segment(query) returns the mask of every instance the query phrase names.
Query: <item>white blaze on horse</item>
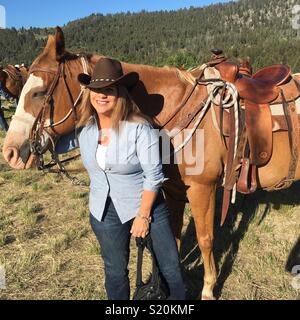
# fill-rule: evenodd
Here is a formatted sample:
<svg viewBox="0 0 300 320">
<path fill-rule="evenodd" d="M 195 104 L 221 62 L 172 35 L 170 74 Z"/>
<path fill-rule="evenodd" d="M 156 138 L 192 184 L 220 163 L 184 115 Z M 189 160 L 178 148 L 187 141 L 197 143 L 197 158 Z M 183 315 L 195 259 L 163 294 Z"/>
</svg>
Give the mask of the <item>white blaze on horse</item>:
<svg viewBox="0 0 300 320">
<path fill-rule="evenodd" d="M 300 179 L 300 168 L 298 159 L 299 145 L 299 130 L 297 115 L 299 107 L 299 87 L 297 82 L 290 74 L 286 66 L 273 67 L 252 76 L 227 61 L 220 51 L 215 51 L 215 59 L 208 64 L 189 72 L 171 68 L 160 68 L 121 62 L 125 73 L 135 71 L 140 74 L 140 82 L 134 90 L 132 96 L 143 112 L 155 118 L 162 128 L 180 134 L 185 129 L 191 129 L 192 134 L 197 129 L 204 129 L 204 139 L 200 147 L 198 143 L 195 133 L 180 146 L 191 151 L 194 160 L 192 164 L 183 157 L 181 162 L 163 165 L 165 176 L 170 179 L 163 185 L 171 214 L 174 233 L 180 240 L 185 204 L 189 202 L 194 219 L 198 243 L 202 254 L 204 266 L 204 283 L 202 291 L 202 299 L 214 299 L 213 291 L 217 278 L 213 249 L 215 202 L 216 189 L 223 180 L 225 195 L 222 214 L 222 223 L 224 221 L 229 203 L 236 189 L 246 193 L 251 192 L 258 188 L 276 188 L 289 186 L 291 181 Z M 22 92 L 18 106 L 5 140 L 3 150 L 4 157 L 11 167 L 17 169 L 30 168 L 33 164 L 36 153 L 35 142 L 43 137 L 42 147 L 48 138 L 55 139 L 74 130 L 76 119 L 80 118 L 79 111 L 81 87 L 77 81 L 77 75 L 85 71 L 90 73 L 96 63 L 102 56 L 92 55 L 82 57 L 66 52 L 63 31 L 58 27 L 55 36 L 50 36 L 44 50 L 31 65 L 29 78 Z M 193 174 L 188 174 L 189 170 L 203 160 L 204 151 L 204 168 Z"/>
<path fill-rule="evenodd" d="M 27 140 L 23 137 L 29 137 L 30 132 L 33 126 L 35 119 L 34 115 L 28 112 L 26 112 L 24 108 L 25 104 L 25 99 L 27 95 L 32 89 L 41 87 L 43 85 L 43 81 L 41 78 L 31 75 L 25 84 L 21 93 L 16 111 L 10 124 L 9 131 L 6 137 L 6 141 L 9 143 L 10 147 L 5 150 L 7 151 L 3 154 L 10 160 L 10 165 L 15 169 L 21 169 L 28 168 L 32 166 L 33 156 L 31 156 L 31 160 L 29 165 L 25 166 L 24 162 L 20 156 L 19 149 L 20 151 L 23 142 Z"/>
</svg>

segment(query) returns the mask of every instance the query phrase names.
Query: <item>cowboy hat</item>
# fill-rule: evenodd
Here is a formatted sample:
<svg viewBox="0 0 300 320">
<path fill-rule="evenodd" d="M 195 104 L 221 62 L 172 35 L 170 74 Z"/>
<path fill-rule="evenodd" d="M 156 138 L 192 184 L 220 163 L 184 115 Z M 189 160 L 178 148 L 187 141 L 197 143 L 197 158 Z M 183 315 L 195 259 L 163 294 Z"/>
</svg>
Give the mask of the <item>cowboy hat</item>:
<svg viewBox="0 0 300 320">
<path fill-rule="evenodd" d="M 134 72 L 131 72 L 124 75 L 121 64 L 119 61 L 109 58 L 101 58 L 96 64 L 92 76 L 82 73 L 78 75 L 78 81 L 83 85 L 90 89 L 98 89 L 107 87 L 113 85 L 122 85 L 128 88 L 130 88 L 137 84 L 139 77 L 138 73 Z"/>
</svg>

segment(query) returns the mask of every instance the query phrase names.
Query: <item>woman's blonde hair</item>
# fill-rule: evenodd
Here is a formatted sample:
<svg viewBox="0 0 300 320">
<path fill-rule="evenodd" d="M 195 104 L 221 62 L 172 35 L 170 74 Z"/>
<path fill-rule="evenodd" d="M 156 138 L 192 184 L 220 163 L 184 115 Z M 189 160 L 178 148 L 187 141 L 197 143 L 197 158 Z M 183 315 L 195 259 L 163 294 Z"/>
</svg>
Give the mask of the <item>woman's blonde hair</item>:
<svg viewBox="0 0 300 320">
<path fill-rule="evenodd" d="M 118 98 L 112 114 L 111 121 L 111 128 L 117 132 L 119 131 L 119 125 L 121 121 L 138 122 L 144 123 L 145 122 L 149 122 L 150 124 L 155 125 L 155 121 L 150 117 L 141 112 L 139 108 L 133 100 L 130 95 L 126 87 L 122 86 L 117 86 L 118 94 Z M 77 124 L 77 127 L 81 127 L 93 122 L 93 116 L 98 117 L 96 111 L 92 105 L 90 99 L 90 95 L 91 89 L 86 88 L 83 96 L 81 105 L 79 109 L 80 119 Z"/>
</svg>

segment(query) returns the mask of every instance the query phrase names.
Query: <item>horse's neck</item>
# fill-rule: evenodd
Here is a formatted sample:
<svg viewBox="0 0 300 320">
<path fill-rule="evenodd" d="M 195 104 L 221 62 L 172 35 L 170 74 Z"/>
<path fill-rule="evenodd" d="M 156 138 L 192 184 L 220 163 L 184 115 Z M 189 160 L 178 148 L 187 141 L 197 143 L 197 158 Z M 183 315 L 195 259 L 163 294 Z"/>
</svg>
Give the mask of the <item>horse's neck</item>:
<svg viewBox="0 0 300 320">
<path fill-rule="evenodd" d="M 183 84 L 178 76 L 177 69 L 173 67 L 158 67 L 146 65 L 138 64 L 121 63 L 125 72 L 130 72 L 134 71 L 138 73 L 144 84 L 149 85 L 158 84 L 160 88 L 167 86 L 171 84 Z"/>
<path fill-rule="evenodd" d="M 195 82 L 195 75 L 189 72 L 176 69 L 178 68 L 170 67 L 157 67 L 139 64 L 133 64 L 122 62 L 124 73 L 133 72 L 138 72 L 141 82 L 142 83 L 132 91 L 132 96 L 143 112 L 152 117 L 156 117 L 160 124 L 162 124 L 173 115 L 178 108 L 182 105 L 180 109 L 181 115 L 178 113 L 179 117 L 183 116 L 182 112 L 186 112 L 186 110 L 192 110 L 200 104 L 206 97 L 206 88 L 197 86 L 188 100 L 187 98 L 191 92 Z M 102 56 L 93 55 L 89 62 L 92 69 L 95 64 Z"/>
<path fill-rule="evenodd" d="M 159 83 L 159 87 L 161 88 L 169 85 L 169 83 L 185 86 L 190 84 L 179 78 L 178 73 L 178 69 L 174 67 L 157 67 L 149 65 L 138 64 L 134 64 L 123 62 L 121 62 L 124 73 L 133 72 L 137 72 L 142 80 L 144 84 L 152 84 Z M 99 59 L 105 57 L 98 55 L 92 55 L 89 60 L 89 64 L 92 70 Z M 188 73 L 185 71 L 179 71 L 183 73 Z"/>
</svg>

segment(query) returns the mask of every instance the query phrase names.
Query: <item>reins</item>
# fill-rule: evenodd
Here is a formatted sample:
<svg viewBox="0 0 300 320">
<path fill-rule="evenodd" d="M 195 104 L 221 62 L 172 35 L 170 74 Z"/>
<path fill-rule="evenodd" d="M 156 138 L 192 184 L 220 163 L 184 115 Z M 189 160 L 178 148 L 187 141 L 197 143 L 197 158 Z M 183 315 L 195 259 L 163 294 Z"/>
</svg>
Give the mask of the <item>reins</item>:
<svg viewBox="0 0 300 320">
<path fill-rule="evenodd" d="M 37 166 L 39 170 L 45 170 L 57 165 L 61 174 L 65 175 L 69 179 L 71 180 L 73 184 L 80 185 L 84 185 L 86 184 L 75 177 L 71 177 L 63 165 L 63 163 L 80 157 L 79 155 L 69 158 L 61 162 L 58 155 L 55 151 L 56 140 L 58 136 L 54 128 L 65 122 L 73 114 L 74 125 L 75 129 L 75 138 L 78 142 L 77 127 L 77 114 L 76 109 L 85 89 L 82 86 L 80 92 L 75 101 L 72 96 L 71 92 L 65 78 L 65 63 L 61 61 L 56 71 L 45 68 L 34 67 L 30 69 L 29 74 L 36 72 L 44 72 L 50 74 L 54 74 L 54 78 L 45 96 L 42 107 L 37 116 L 30 132 L 29 138 L 30 150 L 32 154 L 36 157 Z M 64 118 L 54 123 L 53 119 L 54 115 L 54 106 L 52 102 L 54 92 L 61 78 L 67 91 L 70 104 L 70 109 Z M 51 146 L 49 150 L 52 156 L 51 162 L 45 166 L 44 161 L 44 154 L 47 148 L 47 145 L 45 135 L 45 131 L 47 134 L 47 138 L 50 140 Z M 84 73 L 88 74 L 86 58 L 85 56 L 78 56 L 81 60 L 82 67 Z M 50 124 L 46 125 L 45 113 L 49 108 L 50 115 Z M 52 135 L 48 133 L 49 128 L 52 132 Z M 43 141 L 45 147 L 43 148 Z"/>
</svg>

